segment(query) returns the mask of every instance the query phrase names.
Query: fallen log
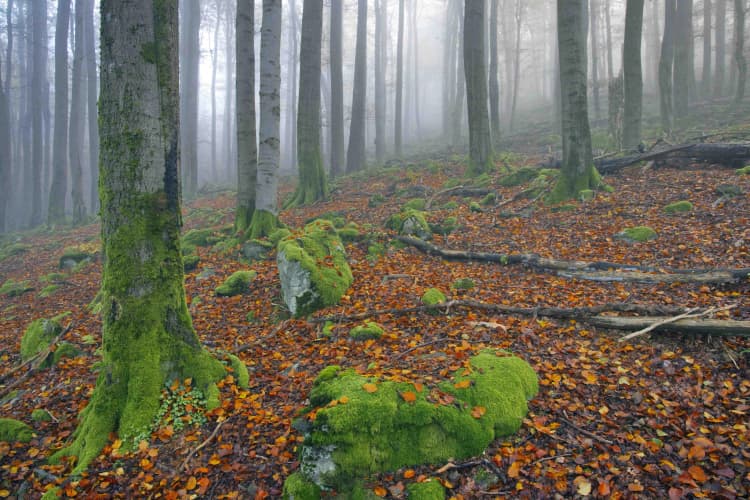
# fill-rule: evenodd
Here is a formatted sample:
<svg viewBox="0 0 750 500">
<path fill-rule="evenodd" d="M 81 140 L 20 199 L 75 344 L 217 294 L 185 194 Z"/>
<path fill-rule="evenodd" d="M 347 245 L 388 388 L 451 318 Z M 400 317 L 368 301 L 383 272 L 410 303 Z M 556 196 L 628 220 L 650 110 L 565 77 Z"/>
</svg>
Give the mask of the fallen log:
<svg viewBox="0 0 750 500">
<path fill-rule="evenodd" d="M 646 283 L 689 283 L 718 284 L 735 282 L 750 279 L 750 268 L 728 269 L 676 269 L 648 267 L 606 262 L 567 261 L 545 258 L 533 253 L 511 254 L 452 250 L 440 248 L 433 244 L 417 238 L 406 236 L 397 236 L 398 240 L 415 247 L 427 254 L 438 256 L 447 260 L 466 260 L 498 263 L 504 265 L 520 264 L 542 272 L 553 272 L 561 277 L 604 282 L 612 281 Z"/>
<path fill-rule="evenodd" d="M 750 336 L 750 321 L 706 319 L 697 319 L 687 318 L 656 326 L 652 332 L 673 332 L 719 336 Z M 634 331 L 646 328 L 665 319 L 665 317 L 646 316 L 642 317 L 620 316 L 595 316 L 586 319 L 586 323 L 593 326 L 628 331 Z"/>
<path fill-rule="evenodd" d="M 629 155 L 617 158 L 603 158 L 593 161 L 600 173 L 611 173 L 641 161 L 676 159 L 688 159 L 692 161 L 720 164 L 735 168 L 742 167 L 750 158 L 750 143 L 697 143 L 677 145 L 664 150 L 633 155 Z"/>
</svg>

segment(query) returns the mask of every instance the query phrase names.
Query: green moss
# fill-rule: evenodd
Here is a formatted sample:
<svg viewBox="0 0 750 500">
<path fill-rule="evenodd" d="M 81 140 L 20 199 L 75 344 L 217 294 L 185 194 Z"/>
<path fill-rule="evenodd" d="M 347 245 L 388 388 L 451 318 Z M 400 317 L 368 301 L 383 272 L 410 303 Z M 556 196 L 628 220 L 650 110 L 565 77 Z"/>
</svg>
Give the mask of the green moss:
<svg viewBox="0 0 750 500">
<path fill-rule="evenodd" d="M 12 256 L 18 255 L 22 254 L 31 249 L 31 245 L 24 244 L 20 243 L 13 243 L 0 247 L 0 262 Z"/>
<path fill-rule="evenodd" d="M 676 202 L 666 205 L 663 209 L 663 211 L 668 214 L 672 214 L 688 212 L 692 211 L 694 205 L 689 201 L 684 200 Z"/>
<path fill-rule="evenodd" d="M 54 272 L 48 274 L 41 277 L 40 280 L 45 283 L 56 283 L 64 281 L 66 279 L 66 275 L 62 273 Z"/>
<path fill-rule="evenodd" d="M 230 277 L 226 279 L 224 283 L 216 288 L 215 292 L 217 296 L 232 296 L 246 293 L 251 282 L 257 275 L 256 271 L 251 271 L 244 270 L 233 273 Z"/>
<path fill-rule="evenodd" d="M 61 497 L 62 492 L 60 487 L 54 486 L 49 489 L 42 495 L 41 500 L 55 500 Z"/>
<path fill-rule="evenodd" d="M 291 235 L 291 231 L 287 228 L 280 228 L 270 234 L 268 238 L 270 242 L 275 246 L 283 239 Z"/>
<path fill-rule="evenodd" d="M 317 220 L 305 226 L 304 230 L 289 236 L 279 242 L 277 249 L 277 262 L 282 279 L 282 292 L 285 302 L 294 315 L 298 317 L 306 315 L 321 308 L 337 304 L 342 296 L 353 282 L 353 276 L 347 260 L 343 245 L 331 221 Z M 295 282 L 285 289 L 284 276 L 304 274 L 310 286 L 298 287 Z"/>
<path fill-rule="evenodd" d="M 499 179 L 499 185 L 506 187 L 514 187 L 525 183 L 537 177 L 539 171 L 535 168 L 529 167 L 521 167 L 504 176 Z"/>
<path fill-rule="evenodd" d="M 239 248 L 240 242 L 239 238 L 231 237 L 227 237 L 217 241 L 212 247 L 210 251 L 217 254 L 225 256 L 232 256 L 237 254 Z"/>
<path fill-rule="evenodd" d="M 23 422 L 14 419 L 6 418 L 0 418 L 0 441 L 13 442 L 29 442 L 33 436 L 33 429 Z"/>
<path fill-rule="evenodd" d="M 736 175 L 750 175 L 750 165 L 748 165 L 746 166 L 735 170 Z"/>
<path fill-rule="evenodd" d="M 90 253 L 78 247 L 66 247 L 63 252 L 63 253 L 59 259 L 59 268 L 72 268 L 81 263 L 91 261 L 95 254 Z"/>
<path fill-rule="evenodd" d="M 289 476 L 285 481 L 283 487 L 282 498 L 285 500 L 317 500 L 321 498 L 321 489 L 314 483 L 308 480 L 301 474 L 298 472 Z"/>
<path fill-rule="evenodd" d="M 183 264 L 184 271 L 187 272 L 195 270 L 200 262 L 200 257 L 195 254 L 191 254 L 187 255 L 184 255 L 182 260 Z"/>
<path fill-rule="evenodd" d="M 206 399 L 206 409 L 210 411 L 219 407 L 220 405 L 220 392 L 217 385 L 214 383 L 212 383 L 207 386 L 205 395 Z"/>
<path fill-rule="evenodd" d="M 444 209 L 449 210 L 454 210 L 458 208 L 458 203 L 454 201 L 447 201 L 443 206 Z"/>
<path fill-rule="evenodd" d="M 657 238 L 657 233 L 649 227 L 645 226 L 639 226 L 635 227 L 627 228 L 617 234 L 617 236 L 631 242 L 643 242 Z"/>
<path fill-rule="evenodd" d="M 11 279 L 6 280 L 1 287 L 0 285 L 0 295 L 4 295 L 8 297 L 16 297 L 28 292 L 34 290 L 29 281 L 16 282 Z"/>
<path fill-rule="evenodd" d="M 61 323 L 61 319 L 69 313 L 65 313 L 50 319 L 38 319 L 32 322 L 27 328 L 22 337 L 20 347 L 21 360 L 25 361 L 31 358 L 47 348 L 50 344 L 63 330 Z"/>
<path fill-rule="evenodd" d="M 368 201 L 368 207 L 373 208 L 374 208 L 383 204 L 385 200 L 384 196 L 380 194 L 375 194 L 370 197 Z"/>
<path fill-rule="evenodd" d="M 480 205 L 486 206 L 494 204 L 496 201 L 496 194 L 493 192 L 491 192 L 486 195 L 479 201 Z"/>
<path fill-rule="evenodd" d="M 34 422 L 47 422 L 52 421 L 52 416 L 47 410 L 41 409 L 34 409 L 32 412 L 31 417 Z"/>
<path fill-rule="evenodd" d="M 462 184 L 462 180 L 454 177 L 455 178 L 450 178 L 443 183 L 443 188 L 445 189 L 449 189 L 455 187 L 456 187 Z"/>
<path fill-rule="evenodd" d="M 445 489 L 439 481 L 435 480 L 431 480 L 420 483 L 411 483 L 407 486 L 408 500 L 444 500 L 445 496 Z"/>
<path fill-rule="evenodd" d="M 578 194 L 578 199 L 583 202 L 592 201 L 595 197 L 595 193 L 593 190 L 589 189 L 583 189 L 585 190 L 581 190 Z"/>
<path fill-rule="evenodd" d="M 57 345 L 55 350 L 49 358 L 45 361 L 44 366 L 49 367 L 57 365 L 63 358 L 73 358 L 78 356 L 82 353 L 76 346 L 68 342 L 62 342 Z"/>
<path fill-rule="evenodd" d="M 595 168 L 591 166 L 587 173 L 572 178 L 568 175 L 565 175 L 561 172 L 554 187 L 545 200 L 549 204 L 557 204 L 569 200 L 576 199 L 581 191 L 600 188 L 603 185 L 601 176 Z"/>
<path fill-rule="evenodd" d="M 421 300 L 424 305 L 430 306 L 434 306 L 445 302 L 446 298 L 445 294 L 437 288 L 428 288 L 424 293 Z"/>
<path fill-rule="evenodd" d="M 374 322 L 369 321 L 365 321 L 364 324 L 358 325 L 351 329 L 349 335 L 353 340 L 359 340 L 378 339 L 383 335 L 384 331 L 380 325 Z"/>
<path fill-rule="evenodd" d="M 449 216 L 444 219 L 441 224 L 430 224 L 430 229 L 433 233 L 445 235 L 449 234 L 454 231 L 458 228 L 458 219 L 454 216 Z"/>
<path fill-rule="evenodd" d="M 39 296 L 41 298 L 45 298 L 49 297 L 55 293 L 61 286 L 62 285 L 53 284 L 45 287 L 40 291 Z"/>
<path fill-rule="evenodd" d="M 219 238 L 213 236 L 214 231 L 211 229 L 191 229 L 182 236 L 182 245 L 188 245 L 204 247 L 210 246 L 217 242 Z"/>
<path fill-rule="evenodd" d="M 403 205 L 403 210 L 410 209 L 421 211 L 425 211 L 426 201 L 424 198 L 413 198 Z"/>
<path fill-rule="evenodd" d="M 240 358 L 232 354 L 228 354 L 227 356 L 230 362 L 238 387 L 245 389 L 249 388 L 249 373 L 247 368 Z"/>
<path fill-rule="evenodd" d="M 416 236 L 422 239 L 430 239 L 432 235 L 429 224 L 427 222 L 425 213 L 417 210 L 408 208 L 398 213 L 393 215 L 386 220 L 385 226 L 397 232 L 402 235 L 411 235 Z"/>
<path fill-rule="evenodd" d="M 322 329 L 321 334 L 322 337 L 329 338 L 333 336 L 333 329 L 335 325 L 332 321 L 326 321 Z"/>
<path fill-rule="evenodd" d="M 270 235 L 280 227 L 280 223 L 277 215 L 265 210 L 255 210 L 252 217 L 249 227 L 249 238 L 254 239 L 262 238 Z"/>
<path fill-rule="evenodd" d="M 474 288 L 475 284 L 471 278 L 461 278 L 456 280 L 451 284 L 451 288 L 455 290 L 468 290 Z"/>
<path fill-rule="evenodd" d="M 355 222 L 350 222 L 337 229 L 337 233 L 343 242 L 351 242 L 360 240 L 362 238 L 362 234 L 360 228 Z"/>
<path fill-rule="evenodd" d="M 550 208 L 551 212 L 555 213 L 556 212 L 563 212 L 574 211 L 578 208 L 576 205 L 572 204 L 562 204 L 564 205 L 560 205 Z"/>
<path fill-rule="evenodd" d="M 367 259 L 371 262 L 375 262 L 387 252 L 384 245 L 380 243 L 374 243 L 368 246 Z"/>
<path fill-rule="evenodd" d="M 471 212 L 475 212 L 480 213 L 483 211 L 479 203 L 473 201 L 469 204 L 469 208 Z"/>
</svg>

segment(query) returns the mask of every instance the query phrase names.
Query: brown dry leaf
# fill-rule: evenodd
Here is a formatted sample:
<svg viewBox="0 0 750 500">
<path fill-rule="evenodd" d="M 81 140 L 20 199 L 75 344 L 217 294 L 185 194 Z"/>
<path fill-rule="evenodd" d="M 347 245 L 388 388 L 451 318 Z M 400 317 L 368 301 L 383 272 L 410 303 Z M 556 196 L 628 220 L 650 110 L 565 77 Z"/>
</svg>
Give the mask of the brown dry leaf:
<svg viewBox="0 0 750 500">
<path fill-rule="evenodd" d="M 471 380 L 469 379 L 464 379 L 454 384 L 455 389 L 465 389 L 471 386 Z"/>
<path fill-rule="evenodd" d="M 197 480 L 195 476 L 190 476 L 185 486 L 187 490 L 192 490 L 196 488 L 197 484 Z"/>
<path fill-rule="evenodd" d="M 387 495 L 388 491 L 384 487 L 380 486 L 376 486 L 373 491 L 378 497 L 384 497 Z"/>
<path fill-rule="evenodd" d="M 708 479 L 705 472 L 701 467 L 696 465 L 693 465 L 688 468 L 688 472 L 693 479 L 700 482 L 704 482 Z"/>
<path fill-rule="evenodd" d="M 472 417 L 476 419 L 480 419 L 486 412 L 486 408 L 481 406 L 476 406 L 472 409 L 471 413 Z"/>
<path fill-rule="evenodd" d="M 377 391 L 378 389 L 377 385 L 376 385 L 372 383 L 366 383 L 362 385 L 363 390 L 368 393 L 373 393 Z"/>
</svg>

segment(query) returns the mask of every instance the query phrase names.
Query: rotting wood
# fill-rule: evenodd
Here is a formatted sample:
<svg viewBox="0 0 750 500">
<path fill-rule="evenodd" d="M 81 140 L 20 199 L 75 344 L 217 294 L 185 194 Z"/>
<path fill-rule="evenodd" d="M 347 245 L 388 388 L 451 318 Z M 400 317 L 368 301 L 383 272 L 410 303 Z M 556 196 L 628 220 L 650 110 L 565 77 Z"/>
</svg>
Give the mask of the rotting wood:
<svg viewBox="0 0 750 500">
<path fill-rule="evenodd" d="M 693 143 L 677 145 L 663 150 L 634 155 L 629 155 L 617 158 L 604 158 L 594 162 L 600 173 L 611 173 L 641 161 L 675 159 L 689 159 L 700 162 L 707 162 L 735 167 L 741 166 L 750 159 L 750 143 Z"/>
<path fill-rule="evenodd" d="M 739 336 L 746 337 L 750 336 L 750 321 L 686 318 L 667 323 L 662 322 L 669 318 L 648 316 L 644 317 L 602 316 L 596 316 L 585 319 L 586 323 L 594 326 L 628 331 L 644 329 L 656 323 L 662 323 L 655 327 L 651 332 L 673 332 L 717 336 Z"/>
</svg>

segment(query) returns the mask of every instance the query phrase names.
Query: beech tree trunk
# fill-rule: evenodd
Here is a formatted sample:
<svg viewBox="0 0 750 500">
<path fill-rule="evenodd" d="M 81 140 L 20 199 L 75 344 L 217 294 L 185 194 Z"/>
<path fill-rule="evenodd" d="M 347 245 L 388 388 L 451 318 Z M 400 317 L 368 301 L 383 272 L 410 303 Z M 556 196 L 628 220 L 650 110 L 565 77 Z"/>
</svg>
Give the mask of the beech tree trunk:
<svg viewBox="0 0 750 500">
<path fill-rule="evenodd" d="M 162 388 L 167 381 L 192 378 L 194 386 L 203 391 L 211 406 L 218 406 L 218 390 L 214 382 L 226 373 L 221 364 L 201 348 L 186 305 L 180 244 L 179 125 L 177 23 L 177 2 L 134 0 L 130 2 L 102 2 L 102 50 L 100 111 L 102 139 L 101 164 L 102 235 L 104 250 L 103 285 L 103 352 L 99 378 L 89 403 L 83 411 L 72 443 L 54 456 L 75 455 L 78 459 L 73 474 L 80 474 L 98 454 L 109 438 L 109 432 L 116 432 L 125 449 L 132 449 L 140 436 L 147 436 L 160 405 Z"/>
<path fill-rule="evenodd" d="M 662 42 L 659 69 L 659 83 L 660 111 L 662 127 L 663 131 L 667 133 L 671 132 L 673 125 L 673 94 L 672 89 L 674 58 L 674 40 L 676 9 L 675 0 L 665 0 L 664 31 Z"/>
<path fill-rule="evenodd" d="M 81 224 L 86 218 L 86 208 L 83 187 L 83 150 L 87 87 L 87 83 L 84 79 L 85 45 L 85 25 L 84 20 L 85 10 L 88 6 L 86 0 L 76 0 L 75 7 L 75 19 L 74 52 L 72 78 L 72 94 L 70 118 L 69 149 L 69 155 L 71 175 L 71 194 L 74 224 Z"/>
<path fill-rule="evenodd" d="M 342 65 L 342 34 L 343 0 L 331 0 L 330 15 L 330 61 L 331 83 L 331 161 L 330 171 L 332 178 L 341 175 L 345 170 L 344 134 L 343 74 Z"/>
<path fill-rule="evenodd" d="M 592 89 L 592 93 L 594 108 L 594 116 L 597 120 L 601 117 L 601 112 L 599 88 L 599 6 L 599 0 L 590 0 L 590 22 L 591 44 Z"/>
<path fill-rule="evenodd" d="M 403 112 L 403 59 L 404 31 L 404 0 L 399 0 L 398 23 L 397 53 L 396 72 L 395 106 L 394 117 L 394 154 L 399 159 L 402 155 L 402 150 L 403 132 L 402 128 Z"/>
<path fill-rule="evenodd" d="M 715 62 L 715 77 L 713 93 L 715 97 L 724 97 L 725 81 L 726 53 L 726 4 L 727 0 L 717 0 L 716 6 L 715 27 L 715 43 L 716 47 Z"/>
<path fill-rule="evenodd" d="M 45 87 L 47 83 L 47 52 L 48 48 L 47 33 L 47 0 L 33 0 L 31 4 L 31 23 L 32 27 L 31 38 L 32 67 L 31 78 L 31 101 L 30 105 L 31 121 L 31 168 L 29 181 L 31 189 L 31 210 L 30 225 L 34 227 L 42 223 L 42 194 L 43 176 L 46 175 L 45 140 L 44 119 Z"/>
<path fill-rule="evenodd" d="M 387 43 L 387 0 L 376 0 L 375 15 L 376 16 L 374 66 L 375 112 L 375 139 L 376 161 L 377 165 L 381 165 L 385 162 L 386 148 L 386 57 L 387 51 L 386 47 Z"/>
<path fill-rule="evenodd" d="M 745 19 L 745 0 L 735 0 L 735 23 L 735 44 L 734 57 L 737 68 L 737 86 L 735 96 L 735 102 L 740 103 L 744 97 L 747 73 L 747 65 L 744 53 Z"/>
<path fill-rule="evenodd" d="M 676 5 L 675 25 L 674 36 L 675 44 L 673 76 L 673 90 L 674 112 L 675 118 L 682 118 L 686 116 L 688 112 L 689 102 L 689 86 L 690 70 L 691 66 L 689 60 L 691 55 L 690 50 L 690 41 L 692 37 L 692 10 L 687 4 L 693 0 L 677 0 Z"/>
<path fill-rule="evenodd" d="M 477 175 L 489 171 L 491 167 L 491 146 L 489 120 L 487 104 L 487 77 L 485 63 L 485 45 L 484 41 L 485 21 L 485 1 L 466 2 L 464 16 L 464 41 L 463 48 L 466 85 L 470 148 L 469 171 L 470 175 Z"/>
<path fill-rule="evenodd" d="M 58 3 L 55 33 L 55 101 L 52 178 L 49 197 L 47 220 L 49 225 L 54 225 L 65 221 L 65 204 L 67 193 L 67 183 L 68 153 L 67 149 L 68 137 L 68 39 L 70 12 L 70 0 L 59 0 Z"/>
<path fill-rule="evenodd" d="M 285 126 L 287 130 L 287 143 L 286 147 L 289 153 L 289 167 L 293 170 L 298 169 L 297 152 L 297 110 L 298 94 L 297 90 L 299 61 L 298 58 L 298 28 L 299 24 L 296 6 L 296 0 L 288 0 L 290 21 L 287 36 L 289 50 L 287 62 L 287 87 L 288 91 L 286 121 Z M 343 108 L 343 89 L 342 91 L 342 110 Z M 343 116 L 341 128 L 343 129 Z M 341 143 L 343 149 L 343 137 Z"/>
<path fill-rule="evenodd" d="M 612 81 L 614 77 L 613 54 L 612 28 L 611 25 L 611 9 L 610 0 L 605 0 L 605 22 L 606 34 L 607 56 L 608 81 Z"/>
<path fill-rule="evenodd" d="M 490 15 L 490 31 L 489 35 L 490 41 L 489 91 L 489 103 L 490 115 L 491 135 L 494 142 L 499 141 L 501 133 L 500 116 L 500 95 L 498 71 L 498 23 L 497 19 L 498 13 L 498 4 L 500 0 L 490 0 L 491 4 Z"/>
<path fill-rule="evenodd" d="M 641 53 L 641 46 L 643 19 L 644 0 L 627 0 L 626 7 L 625 34 L 623 53 L 624 94 L 623 145 L 625 149 L 632 149 L 637 147 L 641 140 L 641 128 L 643 89 L 643 83 Z"/>
<path fill-rule="evenodd" d="M 237 160 L 237 174 L 238 188 L 235 218 L 235 231 L 244 235 L 251 222 L 255 208 L 257 173 L 256 118 L 255 103 L 255 65 L 254 32 L 254 1 L 237 0 L 236 31 L 236 80 Z"/>
<path fill-rule="evenodd" d="M 99 207 L 98 183 L 99 173 L 99 144 L 98 111 L 97 107 L 98 97 L 97 85 L 98 81 L 96 58 L 94 25 L 93 20 L 94 0 L 85 0 L 84 29 L 87 88 L 87 110 L 89 153 L 90 187 L 90 205 L 92 214 L 97 214 Z"/>
<path fill-rule="evenodd" d="M 367 0 L 359 0 L 358 3 L 356 51 L 355 56 L 355 64 L 349 140 L 346 162 L 346 170 L 348 174 L 362 169 L 365 164 L 365 133 L 367 73 Z"/>
<path fill-rule="evenodd" d="M 9 205 L 11 178 L 11 147 L 10 124 L 9 102 L 2 76 L 2 63 L 0 60 L 0 234 L 6 233 L 6 215 Z"/>
<path fill-rule="evenodd" d="M 191 198 L 196 194 L 198 181 L 198 104 L 199 82 L 200 48 L 200 0 L 181 0 L 180 58 L 180 93 L 181 125 L 181 149 L 182 159 L 181 164 L 184 193 L 186 197 Z"/>
<path fill-rule="evenodd" d="M 703 97 L 707 99 L 711 97 L 711 21 L 712 17 L 711 10 L 711 0 L 703 0 L 703 56 L 702 79 L 702 89 Z"/>
<path fill-rule="evenodd" d="M 216 16 L 214 28 L 211 60 L 212 64 L 211 85 L 211 167 L 210 165 L 213 178 L 217 178 L 217 166 L 218 162 L 217 153 L 217 141 L 216 82 L 218 66 L 218 49 L 219 33 L 221 25 L 221 2 L 217 1 L 215 5 L 216 9 Z"/>
</svg>

